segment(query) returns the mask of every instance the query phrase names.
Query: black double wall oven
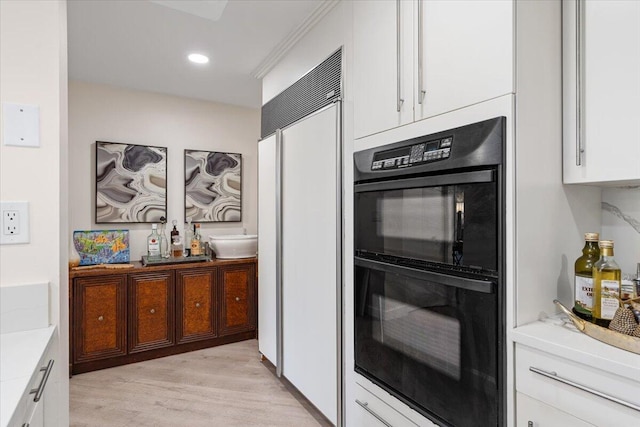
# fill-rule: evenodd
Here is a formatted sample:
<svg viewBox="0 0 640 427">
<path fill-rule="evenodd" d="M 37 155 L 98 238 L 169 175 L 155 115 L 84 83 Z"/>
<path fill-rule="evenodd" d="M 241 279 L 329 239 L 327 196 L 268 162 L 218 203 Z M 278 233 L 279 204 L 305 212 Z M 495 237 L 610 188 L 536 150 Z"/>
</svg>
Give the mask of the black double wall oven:
<svg viewBox="0 0 640 427">
<path fill-rule="evenodd" d="M 497 118 L 414 139 L 355 153 L 354 207 L 355 211 L 355 370 L 439 425 L 460 427 L 504 425 L 505 414 L 504 241 L 504 153 L 505 117 Z"/>
</svg>

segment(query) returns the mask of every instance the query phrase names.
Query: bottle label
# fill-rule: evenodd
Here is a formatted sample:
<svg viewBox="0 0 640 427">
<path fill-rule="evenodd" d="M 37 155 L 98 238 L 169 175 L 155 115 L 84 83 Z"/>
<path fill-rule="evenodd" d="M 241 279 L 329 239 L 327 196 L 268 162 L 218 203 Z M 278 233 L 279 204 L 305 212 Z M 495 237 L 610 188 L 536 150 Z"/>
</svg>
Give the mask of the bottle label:
<svg viewBox="0 0 640 427">
<path fill-rule="evenodd" d="M 592 311 L 593 305 L 593 278 L 581 276 L 575 275 L 575 304 L 576 308 L 581 308 L 585 310 Z"/>
<path fill-rule="evenodd" d="M 601 299 L 600 304 L 601 314 L 601 318 L 609 320 L 613 319 L 615 313 L 619 306 L 618 298 L 620 287 L 620 282 L 615 280 L 601 280 Z"/>
<path fill-rule="evenodd" d="M 148 250 L 149 256 L 156 256 L 160 255 L 160 243 L 159 239 L 150 239 L 148 242 Z"/>
<path fill-rule="evenodd" d="M 200 255 L 200 248 L 199 241 L 198 241 L 194 239 L 194 240 L 191 241 L 191 255 Z"/>
</svg>

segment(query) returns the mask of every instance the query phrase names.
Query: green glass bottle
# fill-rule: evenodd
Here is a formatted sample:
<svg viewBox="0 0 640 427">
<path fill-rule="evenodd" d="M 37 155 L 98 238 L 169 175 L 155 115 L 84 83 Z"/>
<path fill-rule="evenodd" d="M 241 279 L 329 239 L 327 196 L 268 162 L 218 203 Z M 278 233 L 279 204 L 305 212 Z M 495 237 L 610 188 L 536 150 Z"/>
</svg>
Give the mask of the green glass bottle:
<svg viewBox="0 0 640 427">
<path fill-rule="evenodd" d="M 599 242 L 601 257 L 593 266 L 593 277 L 594 287 L 593 298 L 592 321 L 599 326 L 608 327 L 616 312 L 619 307 L 619 300 L 621 280 L 621 271 L 613 257 L 613 241 L 608 240 L 604 240 Z"/>
<path fill-rule="evenodd" d="M 573 312 L 584 320 L 592 321 L 593 293 L 593 265 L 597 262 L 600 257 L 600 250 L 598 245 L 599 233 L 585 233 L 585 244 L 582 250 L 583 255 L 576 260 L 574 266 L 574 284 L 575 294 Z"/>
</svg>

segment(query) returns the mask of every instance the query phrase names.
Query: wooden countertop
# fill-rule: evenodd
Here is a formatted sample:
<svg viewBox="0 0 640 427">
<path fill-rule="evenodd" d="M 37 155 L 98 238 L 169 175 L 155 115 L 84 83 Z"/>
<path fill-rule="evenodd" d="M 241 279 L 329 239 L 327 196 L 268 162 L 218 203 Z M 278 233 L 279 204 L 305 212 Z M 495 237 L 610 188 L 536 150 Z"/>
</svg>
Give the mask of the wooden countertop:
<svg viewBox="0 0 640 427">
<path fill-rule="evenodd" d="M 85 277 L 111 275 L 129 274 L 134 273 L 159 271 L 176 270 L 207 268 L 238 264 L 257 263 L 257 257 L 252 258 L 230 259 L 214 259 L 210 261 L 193 262 L 189 263 L 169 264 L 150 266 L 143 266 L 141 262 L 137 261 L 129 263 L 134 265 L 132 268 L 116 268 L 112 269 L 106 268 L 101 268 L 77 270 L 69 270 L 69 279 L 80 277 Z"/>
</svg>

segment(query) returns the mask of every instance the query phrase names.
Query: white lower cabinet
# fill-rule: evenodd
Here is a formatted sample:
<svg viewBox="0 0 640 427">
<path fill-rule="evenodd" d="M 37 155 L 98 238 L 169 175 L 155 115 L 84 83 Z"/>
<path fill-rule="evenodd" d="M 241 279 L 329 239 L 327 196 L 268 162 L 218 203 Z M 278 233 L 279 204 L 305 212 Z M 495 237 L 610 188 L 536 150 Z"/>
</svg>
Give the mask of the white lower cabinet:
<svg viewBox="0 0 640 427">
<path fill-rule="evenodd" d="M 521 393 L 516 393 L 516 400 L 517 409 L 516 418 L 516 427 L 589 427 L 594 425 L 583 421 L 576 417 Z"/>
<path fill-rule="evenodd" d="M 516 417 L 518 426 L 594 426 L 605 427 L 616 427 L 628 425 L 637 425 L 640 418 L 640 398 L 638 384 L 634 379 L 613 374 L 602 369 L 560 357 L 520 344 L 516 344 L 515 360 L 516 404 Z"/>
<path fill-rule="evenodd" d="M 57 385 L 57 373 L 59 366 L 56 366 L 53 350 L 50 345 L 49 351 L 45 352 L 39 363 L 38 368 L 34 373 L 31 379 L 28 390 L 24 394 L 22 403 L 19 410 L 22 416 L 16 416 L 10 424 L 13 427 L 46 427 L 55 426 L 57 422 L 57 418 L 58 408 L 56 404 L 56 398 L 54 389 Z"/>
<path fill-rule="evenodd" d="M 355 427 L 379 427 L 388 426 L 397 427 L 416 427 L 417 425 L 373 394 L 359 385 L 356 385 L 355 400 L 355 408 L 353 420 Z"/>
</svg>

